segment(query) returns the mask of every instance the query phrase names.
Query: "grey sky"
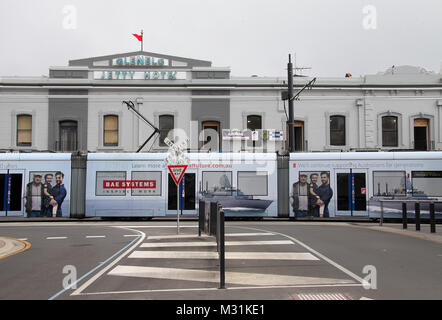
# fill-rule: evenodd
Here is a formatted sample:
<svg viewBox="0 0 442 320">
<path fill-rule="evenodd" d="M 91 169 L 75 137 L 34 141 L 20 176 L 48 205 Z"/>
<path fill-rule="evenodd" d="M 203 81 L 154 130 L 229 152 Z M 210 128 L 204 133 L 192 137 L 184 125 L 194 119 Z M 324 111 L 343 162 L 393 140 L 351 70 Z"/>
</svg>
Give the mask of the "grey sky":
<svg viewBox="0 0 442 320">
<path fill-rule="evenodd" d="M 313 67 L 305 74 L 323 77 L 332 76 L 344 76 L 347 71 L 354 75 L 373 74 L 386 69 L 392 65 L 417 65 L 436 72 L 440 71 L 442 59 L 442 0 L 210 0 L 159 0 L 155 1 L 109 0 L 0 0 L 0 76 L 48 74 L 48 66 L 66 66 L 69 59 L 77 59 L 139 50 L 139 43 L 131 34 L 144 29 L 144 47 L 147 51 L 213 61 L 213 66 L 230 66 L 234 76 L 284 76 L 288 53 L 296 53 L 298 65 Z M 363 26 L 363 7 L 371 4 L 377 9 L 377 30 L 366 30 Z M 63 28 L 63 8 L 67 5 L 74 5 L 77 10 L 77 29 L 69 30 Z"/>
</svg>

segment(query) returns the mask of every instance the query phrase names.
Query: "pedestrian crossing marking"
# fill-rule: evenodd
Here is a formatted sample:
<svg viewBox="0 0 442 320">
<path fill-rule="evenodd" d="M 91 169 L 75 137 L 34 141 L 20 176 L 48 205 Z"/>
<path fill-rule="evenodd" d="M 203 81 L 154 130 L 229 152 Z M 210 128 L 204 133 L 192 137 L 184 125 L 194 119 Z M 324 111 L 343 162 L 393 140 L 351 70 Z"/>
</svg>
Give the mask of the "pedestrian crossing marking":
<svg viewBox="0 0 442 320">
<path fill-rule="evenodd" d="M 199 236 L 195 235 L 191 235 L 188 234 L 184 235 L 171 235 L 153 236 L 149 236 L 146 238 L 150 240 L 154 240 L 173 239 L 179 239 L 183 238 L 184 239 L 191 238 L 196 239 L 203 238 L 207 238 L 210 236 L 204 235 Z"/>
<path fill-rule="evenodd" d="M 214 242 L 202 242 L 204 241 L 197 242 L 191 241 L 193 242 L 162 242 L 158 243 L 154 242 L 144 243 L 140 246 L 143 248 L 152 248 L 159 247 L 157 248 L 166 247 L 203 247 L 214 246 L 218 245 Z M 244 246 L 253 245 L 257 246 L 266 245 L 293 245 L 294 243 L 289 240 L 276 240 L 274 241 L 226 241 L 225 244 L 227 246 L 239 246 L 246 245 Z"/>
<path fill-rule="evenodd" d="M 146 278 L 152 278 L 170 280 L 177 280 L 194 281 L 215 283 L 219 282 L 219 271 L 194 270 L 190 269 L 166 268 L 135 266 L 127 266 L 119 265 L 109 272 L 108 275 L 115 276 Z M 272 274 L 247 273 L 239 272 L 226 272 L 226 283 L 233 285 L 254 286 L 271 286 L 304 285 L 315 284 L 315 285 L 338 284 L 351 284 L 356 282 L 346 279 L 324 278 L 315 277 L 295 276 Z"/>
<path fill-rule="evenodd" d="M 275 236 L 275 234 L 271 233 L 226 233 L 225 236 L 228 237 L 239 237 L 248 236 Z"/>
<path fill-rule="evenodd" d="M 296 294 L 292 295 L 293 299 L 298 300 L 351 300 L 349 297 L 344 294 L 340 293 L 316 293 L 314 294 Z"/>
<path fill-rule="evenodd" d="M 259 260 L 305 260 L 318 261 L 319 259 L 309 253 L 303 252 L 225 252 L 225 259 L 230 260 L 236 260 L 241 259 L 248 260 L 252 259 Z M 154 258 L 177 259 L 218 259 L 220 255 L 216 252 L 196 251 L 135 251 L 129 255 L 128 258 Z"/>
<path fill-rule="evenodd" d="M 183 239 L 192 238 L 197 239 L 202 238 L 206 238 L 210 237 L 207 235 L 203 235 L 199 236 L 190 234 L 185 234 L 183 235 L 168 235 L 150 236 L 146 237 L 150 240 L 154 240 L 173 239 Z M 225 236 L 228 237 L 237 237 L 256 236 L 275 236 L 275 234 L 271 233 L 226 233 Z"/>
</svg>

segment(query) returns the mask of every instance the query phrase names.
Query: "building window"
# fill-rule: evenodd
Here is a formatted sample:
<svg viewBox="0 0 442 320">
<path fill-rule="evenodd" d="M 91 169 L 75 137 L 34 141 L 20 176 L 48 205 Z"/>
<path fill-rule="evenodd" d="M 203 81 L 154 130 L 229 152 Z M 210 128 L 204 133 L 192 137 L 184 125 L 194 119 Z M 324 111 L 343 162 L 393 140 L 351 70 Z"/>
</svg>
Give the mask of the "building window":
<svg viewBox="0 0 442 320">
<path fill-rule="evenodd" d="M 345 146 L 346 143 L 345 138 L 345 116 L 330 116 L 330 145 L 339 146 Z"/>
<path fill-rule="evenodd" d="M 382 117 L 382 146 L 389 147 L 397 147 L 398 145 L 398 118 L 395 116 L 386 116 Z"/>
<path fill-rule="evenodd" d="M 253 131 L 262 129 L 262 117 L 258 115 L 250 115 L 248 116 L 247 117 L 247 129 Z"/>
<path fill-rule="evenodd" d="M 163 147 L 168 146 L 164 143 L 164 139 L 168 136 L 169 131 L 173 130 L 174 128 L 174 116 L 170 115 L 163 115 L 159 116 L 159 129 L 160 133 L 159 142 L 159 146 Z"/>
<path fill-rule="evenodd" d="M 78 126 L 77 121 L 71 121 L 67 120 L 69 121 L 62 121 L 59 123 L 60 133 L 59 141 L 60 141 L 59 151 L 65 152 L 66 151 L 75 151 L 77 150 L 78 142 L 77 135 L 78 129 L 77 131 Z"/>
<path fill-rule="evenodd" d="M 17 146 L 31 146 L 32 144 L 32 116 L 30 115 L 18 115 L 17 118 Z"/>
<path fill-rule="evenodd" d="M 118 146 L 118 116 L 114 115 L 105 115 L 103 119 L 104 122 L 103 143 L 104 146 Z"/>
</svg>

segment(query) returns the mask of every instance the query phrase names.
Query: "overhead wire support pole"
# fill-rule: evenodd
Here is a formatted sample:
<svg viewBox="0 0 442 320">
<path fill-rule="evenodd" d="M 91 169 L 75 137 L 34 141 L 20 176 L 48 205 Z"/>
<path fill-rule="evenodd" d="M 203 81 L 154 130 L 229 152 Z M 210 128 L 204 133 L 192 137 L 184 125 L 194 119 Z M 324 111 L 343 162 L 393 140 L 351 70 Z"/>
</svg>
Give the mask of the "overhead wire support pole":
<svg viewBox="0 0 442 320">
<path fill-rule="evenodd" d="M 291 61 L 291 56 L 289 53 L 288 72 L 288 94 L 289 122 L 288 126 L 289 134 L 289 152 L 294 152 L 294 120 L 293 99 L 293 65 Z"/>
<path fill-rule="evenodd" d="M 300 94 L 306 89 L 311 89 L 313 85 L 316 81 L 316 78 L 314 78 L 301 89 L 292 97 L 292 100 L 297 100 Z"/>
<path fill-rule="evenodd" d="M 288 84 L 287 98 L 284 100 L 288 100 L 288 106 L 289 110 L 288 119 L 288 141 L 288 152 L 295 152 L 295 142 L 294 121 L 294 100 L 298 100 L 299 96 L 303 91 L 307 89 L 311 89 L 317 78 L 314 78 L 310 81 L 302 88 L 295 94 L 293 94 L 293 65 L 291 61 L 291 56 L 289 53 L 289 60 L 287 69 L 288 73 Z"/>
<path fill-rule="evenodd" d="M 134 112 L 143 120 L 148 124 L 154 129 L 154 131 L 147 139 L 138 149 L 136 152 L 137 153 L 141 151 L 144 147 L 151 139 L 156 133 L 160 133 L 159 129 L 155 126 L 147 119 L 137 110 L 136 110 L 133 102 L 131 101 L 123 101 L 123 103 L 127 105 L 128 109 L 133 111 Z"/>
</svg>

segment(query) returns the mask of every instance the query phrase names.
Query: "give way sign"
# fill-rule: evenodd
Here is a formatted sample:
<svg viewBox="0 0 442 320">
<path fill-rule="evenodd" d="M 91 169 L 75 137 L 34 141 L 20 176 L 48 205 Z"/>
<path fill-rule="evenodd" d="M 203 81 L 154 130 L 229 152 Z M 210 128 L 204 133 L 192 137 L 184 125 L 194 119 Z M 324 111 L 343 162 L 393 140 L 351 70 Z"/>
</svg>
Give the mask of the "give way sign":
<svg viewBox="0 0 442 320">
<path fill-rule="evenodd" d="M 178 186 L 188 166 L 189 165 L 168 165 L 169 172 L 170 172 L 173 179 L 177 186 Z"/>
</svg>

